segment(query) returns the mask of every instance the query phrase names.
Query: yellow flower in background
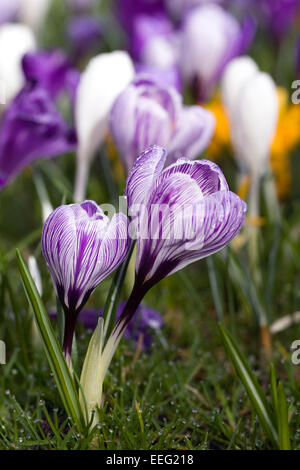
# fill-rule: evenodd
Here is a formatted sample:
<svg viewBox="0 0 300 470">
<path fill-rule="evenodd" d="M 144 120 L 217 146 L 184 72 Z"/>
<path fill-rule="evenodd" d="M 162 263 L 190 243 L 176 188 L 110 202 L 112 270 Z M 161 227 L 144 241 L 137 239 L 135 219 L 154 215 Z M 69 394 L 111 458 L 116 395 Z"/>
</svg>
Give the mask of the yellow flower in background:
<svg viewBox="0 0 300 470">
<path fill-rule="evenodd" d="M 280 198 L 283 199 L 289 195 L 291 187 L 291 168 L 290 155 L 293 149 L 300 144 L 300 106 L 298 105 L 291 104 L 288 92 L 282 88 L 278 88 L 278 96 L 280 104 L 280 112 L 277 130 L 271 149 L 271 163 L 275 176 L 277 191 Z"/>
<path fill-rule="evenodd" d="M 300 105 L 295 105 L 290 103 L 289 95 L 286 89 L 278 87 L 278 97 L 280 105 L 280 114 L 276 133 L 271 148 L 271 165 L 274 173 L 278 195 L 280 199 L 284 199 L 289 195 L 291 187 L 291 176 L 290 155 L 293 149 L 297 147 L 300 143 Z M 219 94 L 217 94 L 210 103 L 204 106 L 208 109 L 215 115 L 216 121 L 216 130 L 210 145 L 206 153 L 213 159 L 216 160 L 227 150 L 231 148 L 230 135 L 230 127 L 228 119 Z M 243 187 L 243 195 L 246 196 L 245 191 Z"/>
</svg>

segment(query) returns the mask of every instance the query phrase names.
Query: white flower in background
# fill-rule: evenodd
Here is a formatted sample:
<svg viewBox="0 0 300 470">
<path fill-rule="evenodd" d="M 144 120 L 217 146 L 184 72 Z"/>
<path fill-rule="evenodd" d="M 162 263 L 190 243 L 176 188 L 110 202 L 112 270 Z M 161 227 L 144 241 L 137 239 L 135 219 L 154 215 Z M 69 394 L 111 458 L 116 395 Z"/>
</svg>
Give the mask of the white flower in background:
<svg viewBox="0 0 300 470">
<path fill-rule="evenodd" d="M 35 31 L 39 31 L 44 22 L 50 6 L 52 0 L 20 0 L 19 13 L 19 20 L 24 23 L 31 27 Z"/>
<path fill-rule="evenodd" d="M 20 24 L 12 24 L 8 23 L 0 26 L 0 79 L 1 85 L 4 91 L 5 99 L 6 103 L 10 101 L 19 91 L 22 88 L 24 81 L 21 64 L 22 59 L 25 53 L 32 51 L 36 48 L 36 43 L 34 35 L 32 31 L 28 26 Z"/>
<path fill-rule="evenodd" d="M 40 273 L 36 259 L 33 255 L 30 255 L 28 259 L 28 267 L 31 275 L 34 281 L 40 296 L 42 296 L 43 289 L 42 288 L 42 282 Z"/>
<path fill-rule="evenodd" d="M 271 144 L 276 130 L 279 108 L 276 86 L 273 80 L 269 74 L 259 71 L 257 65 L 249 57 L 244 57 L 233 60 L 227 67 L 222 80 L 222 91 L 224 104 L 230 121 L 232 140 L 236 158 L 241 166 L 246 168 L 251 174 L 259 176 L 265 172 L 268 166 L 268 161 Z"/>
<path fill-rule="evenodd" d="M 120 93 L 130 82 L 134 76 L 134 66 L 128 54 L 122 51 L 116 51 L 114 52 L 101 54 L 91 59 L 86 69 L 82 74 L 78 88 L 75 106 L 75 113 L 76 127 L 78 136 L 77 169 L 74 197 L 75 201 L 81 201 L 85 198 L 86 187 L 90 165 L 93 157 L 97 149 L 100 145 L 108 129 L 108 117 L 112 106 L 115 100 Z"/>
</svg>

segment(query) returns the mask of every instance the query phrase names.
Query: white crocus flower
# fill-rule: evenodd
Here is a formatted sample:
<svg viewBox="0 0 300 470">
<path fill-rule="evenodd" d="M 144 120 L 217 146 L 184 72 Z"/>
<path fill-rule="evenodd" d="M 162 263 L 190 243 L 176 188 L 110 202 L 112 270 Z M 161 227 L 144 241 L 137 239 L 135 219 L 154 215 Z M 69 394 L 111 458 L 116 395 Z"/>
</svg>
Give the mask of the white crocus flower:
<svg viewBox="0 0 300 470">
<path fill-rule="evenodd" d="M 32 31 L 28 26 L 20 24 L 12 24 L 8 23 L 0 26 L 0 81 L 5 100 L 5 104 L 9 102 L 20 90 L 23 86 L 24 80 L 21 63 L 23 56 L 28 52 L 33 51 L 36 47 L 35 37 Z"/>
<path fill-rule="evenodd" d="M 40 273 L 36 259 L 33 255 L 30 255 L 28 259 L 28 267 L 31 275 L 34 281 L 40 296 L 42 296 L 43 289 L 42 288 L 42 282 Z"/>
<path fill-rule="evenodd" d="M 30 26 L 33 30 L 38 32 L 44 23 L 47 14 L 52 0 L 20 0 L 19 13 L 19 17 L 20 21 Z"/>
<path fill-rule="evenodd" d="M 108 117 L 112 106 L 115 100 L 120 93 L 130 82 L 134 76 L 134 66 L 128 54 L 122 51 L 115 51 L 115 52 L 100 54 L 92 59 L 83 73 L 78 88 L 75 106 L 75 114 L 76 126 L 79 142 L 77 156 L 77 169 L 74 199 L 79 202 L 84 200 L 90 164 L 97 149 L 100 145 L 107 131 L 108 125 Z"/>
<path fill-rule="evenodd" d="M 275 133 L 278 119 L 278 101 L 276 87 L 274 82 L 270 75 L 260 72 L 254 61 L 248 57 L 243 57 L 234 60 L 228 65 L 222 79 L 222 89 L 223 101 L 230 121 L 231 129 L 231 134 L 235 155 L 240 165 L 245 168 L 250 174 L 259 176 L 266 171 L 271 144 Z"/>
</svg>

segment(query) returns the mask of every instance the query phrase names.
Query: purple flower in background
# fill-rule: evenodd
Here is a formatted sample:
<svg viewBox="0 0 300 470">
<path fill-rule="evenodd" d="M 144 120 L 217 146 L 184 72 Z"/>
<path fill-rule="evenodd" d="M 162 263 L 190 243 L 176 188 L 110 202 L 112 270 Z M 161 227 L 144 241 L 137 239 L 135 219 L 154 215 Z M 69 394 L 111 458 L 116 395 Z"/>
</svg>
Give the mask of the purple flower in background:
<svg viewBox="0 0 300 470">
<path fill-rule="evenodd" d="M 63 349 L 68 362 L 70 361 L 72 342 L 77 316 L 96 286 L 119 266 L 127 255 L 129 249 L 128 228 L 128 219 L 123 213 L 115 214 L 111 220 L 107 217 L 99 206 L 94 201 L 86 201 L 80 204 L 63 205 L 59 207 L 49 216 L 44 225 L 42 235 L 42 251 L 51 274 L 56 291 L 65 312 L 65 332 Z"/>
<path fill-rule="evenodd" d="M 136 17 L 140 15 L 147 15 L 152 16 L 159 15 L 165 12 L 165 7 L 164 0 L 116 0 L 116 12 L 119 19 L 121 23 L 127 32 L 130 32 Z"/>
<path fill-rule="evenodd" d="M 27 84 L 9 105 L 5 112 L 1 123 L 0 132 L 0 189 L 17 176 L 17 174 L 33 161 L 39 158 L 46 158 L 56 156 L 75 149 L 76 145 L 76 136 L 74 130 L 67 125 L 57 110 L 47 91 L 43 88 L 37 85 L 31 85 Z"/>
<path fill-rule="evenodd" d="M 84 55 L 98 50 L 99 46 L 102 35 L 102 26 L 100 21 L 97 17 L 93 16 L 86 16 L 78 16 L 71 19 L 67 25 L 67 37 L 72 49 L 72 55 L 77 59 L 75 60 L 80 60 Z"/>
<path fill-rule="evenodd" d="M 34 83 L 38 83 L 41 87 L 45 88 L 54 100 L 62 91 L 66 91 L 71 96 L 72 102 L 76 92 L 76 88 L 79 82 L 80 76 L 79 72 L 73 68 L 69 60 L 62 50 L 54 50 L 52 51 L 39 51 L 26 54 L 23 58 L 22 63 L 23 71 L 27 81 Z"/>
<path fill-rule="evenodd" d="M 195 86 L 199 100 L 205 100 L 210 96 L 222 74 L 227 63 L 235 57 L 240 55 L 247 49 L 253 38 L 255 30 L 255 26 L 253 20 L 249 18 L 245 20 L 241 27 L 237 21 L 232 15 L 217 5 L 209 5 L 198 7 L 190 11 L 186 17 L 183 26 L 181 47 L 180 64 L 184 81 Z"/>
<path fill-rule="evenodd" d="M 155 66 L 159 68 L 168 68 L 176 65 L 178 61 L 178 37 L 169 18 L 165 15 L 160 14 L 155 16 L 145 15 L 139 15 L 135 17 L 129 36 L 129 49 L 134 59 L 151 66 Z"/>
<path fill-rule="evenodd" d="M 153 332 L 162 328 L 163 326 L 163 318 L 159 312 L 142 304 L 138 308 L 134 316 L 130 321 L 124 333 L 124 338 L 130 341 L 137 342 L 142 334 L 143 337 L 143 349 L 149 349 L 153 341 Z M 95 330 L 99 318 L 104 312 L 92 309 L 85 309 L 78 314 L 78 322 L 82 324 L 86 329 Z M 125 305 L 124 301 L 117 307 L 116 316 L 117 320 L 120 317 Z"/>
<path fill-rule="evenodd" d="M 297 46 L 296 55 L 296 68 L 298 76 L 299 78 L 300 76 L 300 35 L 299 37 Z"/>
<path fill-rule="evenodd" d="M 136 78 L 119 96 L 115 102 L 110 115 L 110 126 L 113 137 L 124 163 L 129 171 L 136 159 L 145 148 L 153 144 L 161 145 L 167 148 L 169 153 L 168 161 L 172 162 L 183 154 L 189 158 L 195 158 L 208 144 L 213 134 L 215 123 L 213 115 L 208 111 L 199 106 L 183 107 L 181 95 L 172 87 L 165 87 L 158 84 L 151 78 L 141 76 Z"/>
<path fill-rule="evenodd" d="M 8 22 L 10 22 L 16 18 L 18 12 L 19 4 L 20 0 L 1 0 L 0 13 L 0 24 Z"/>
<path fill-rule="evenodd" d="M 159 146 L 152 146 L 144 151 L 135 164 L 127 181 L 126 192 L 129 211 L 135 228 L 137 241 L 136 276 L 134 288 L 115 329 L 115 335 L 120 336 L 145 294 L 150 288 L 164 278 L 193 262 L 206 257 L 224 248 L 238 233 L 243 223 L 247 205 L 235 194 L 230 192 L 224 176 L 218 166 L 208 160 L 193 161 L 181 159 L 163 170 L 167 152 Z"/>
<path fill-rule="evenodd" d="M 157 311 L 146 306 L 142 304 L 137 308 L 134 317 L 130 320 L 124 333 L 124 338 L 130 341 L 138 342 L 141 335 L 143 340 L 142 344 L 144 349 L 146 350 L 150 348 L 152 344 L 153 340 L 153 332 L 159 330 L 163 327 L 163 320 L 161 314 Z M 116 314 L 117 320 L 121 315 L 125 306 L 125 301 L 118 306 Z"/>
<path fill-rule="evenodd" d="M 178 67 L 175 66 L 166 68 L 159 68 L 143 64 L 136 64 L 136 74 L 140 76 L 146 76 L 148 77 L 159 86 L 172 87 L 176 89 L 180 94 L 182 91 L 182 85 L 180 73 Z"/>
<path fill-rule="evenodd" d="M 259 5 L 261 12 L 271 31 L 274 36 L 279 39 L 288 31 L 292 24 L 297 19 L 297 15 L 300 11 L 300 0 L 260 0 Z"/>
</svg>

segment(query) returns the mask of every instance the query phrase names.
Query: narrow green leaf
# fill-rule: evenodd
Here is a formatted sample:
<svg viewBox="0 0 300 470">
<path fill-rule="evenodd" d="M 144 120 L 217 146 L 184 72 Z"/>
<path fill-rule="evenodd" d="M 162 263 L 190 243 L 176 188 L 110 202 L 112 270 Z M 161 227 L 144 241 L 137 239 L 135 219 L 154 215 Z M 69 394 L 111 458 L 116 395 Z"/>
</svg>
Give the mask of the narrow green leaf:
<svg viewBox="0 0 300 470">
<path fill-rule="evenodd" d="M 278 435 L 275 426 L 274 417 L 268 404 L 265 394 L 260 386 L 256 377 L 249 366 L 244 356 L 239 349 L 235 341 L 231 335 L 223 325 L 219 324 L 219 328 L 224 346 L 229 357 L 235 368 L 236 372 L 240 378 L 247 392 L 249 398 L 258 416 L 260 423 L 272 442 L 277 448 L 279 444 Z"/>
<path fill-rule="evenodd" d="M 57 338 L 53 330 L 50 320 L 34 282 L 26 265 L 23 260 L 19 250 L 17 250 L 17 258 L 19 269 L 27 297 L 33 311 L 35 320 L 40 334 L 48 361 L 54 376 L 55 381 L 61 398 L 67 414 L 71 416 L 77 427 L 80 432 L 83 428 L 83 417 L 75 384 L 72 377 L 64 357 Z"/>
<path fill-rule="evenodd" d="M 277 385 L 275 368 L 273 364 L 271 364 L 270 367 L 270 374 L 271 390 L 271 394 L 273 407 L 275 414 L 276 420 L 276 424 L 278 421 L 278 402 Z"/>
<path fill-rule="evenodd" d="M 278 386 L 278 426 L 279 442 L 279 446 L 280 450 L 291 450 L 290 439 L 289 427 L 288 418 L 288 408 L 284 388 L 281 381 Z"/>
</svg>

